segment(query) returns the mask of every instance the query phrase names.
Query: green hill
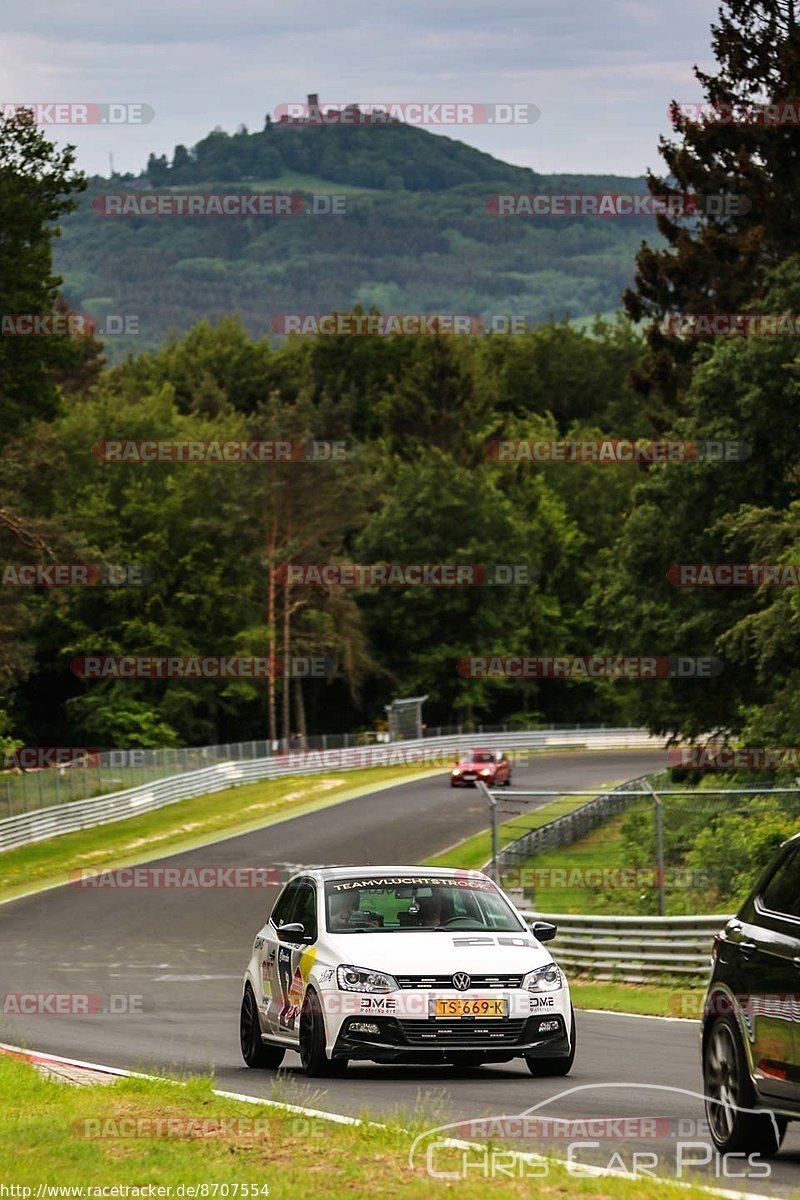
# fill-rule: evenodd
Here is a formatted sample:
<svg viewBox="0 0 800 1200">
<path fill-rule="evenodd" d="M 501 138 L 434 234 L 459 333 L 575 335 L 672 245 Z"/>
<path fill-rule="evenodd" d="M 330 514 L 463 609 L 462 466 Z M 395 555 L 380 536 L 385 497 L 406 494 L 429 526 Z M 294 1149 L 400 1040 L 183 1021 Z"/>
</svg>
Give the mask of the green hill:
<svg viewBox="0 0 800 1200">
<path fill-rule="evenodd" d="M 253 336 L 269 331 L 271 318 L 283 312 L 324 313 L 360 305 L 388 312 L 444 312 L 524 315 L 532 322 L 567 316 L 579 318 L 618 308 L 620 293 L 631 279 L 635 252 L 643 237 L 658 240 L 650 217 L 499 217 L 487 209 L 487 199 L 496 192 L 645 192 L 644 179 L 607 176 L 546 176 L 502 162 L 450 138 L 396 123 L 384 126 L 267 127 L 259 133 L 214 131 L 190 151 L 178 145 L 171 160 L 151 156 L 146 172 L 139 176 L 95 177 L 56 245 L 56 269 L 65 277 L 65 295 L 73 308 L 102 317 L 107 313 L 138 316 L 140 335 L 106 341 L 112 360 L 128 349 L 156 347 L 172 329 L 182 333 L 198 320 L 238 312 Z M 106 194 L 247 193 L 271 191 L 345 196 L 345 215 L 243 216 L 138 215 L 104 216 L 95 211 Z"/>
</svg>

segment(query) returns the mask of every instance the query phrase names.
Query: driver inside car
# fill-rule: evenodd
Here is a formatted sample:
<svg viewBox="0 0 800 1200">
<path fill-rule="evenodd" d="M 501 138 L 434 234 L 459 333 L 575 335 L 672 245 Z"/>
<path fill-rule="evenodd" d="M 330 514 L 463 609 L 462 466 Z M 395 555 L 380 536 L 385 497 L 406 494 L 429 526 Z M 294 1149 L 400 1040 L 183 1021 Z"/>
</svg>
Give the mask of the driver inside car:
<svg viewBox="0 0 800 1200">
<path fill-rule="evenodd" d="M 418 919 L 420 927 L 428 927 L 437 928 L 443 923 L 442 904 L 442 899 L 439 893 L 434 892 L 429 896 L 420 899 Z"/>
<path fill-rule="evenodd" d="M 356 925 L 379 926 L 381 922 L 376 914 L 360 911 L 360 896 L 356 889 L 333 895 L 330 900 L 330 928 L 332 932 L 347 930 Z"/>
</svg>

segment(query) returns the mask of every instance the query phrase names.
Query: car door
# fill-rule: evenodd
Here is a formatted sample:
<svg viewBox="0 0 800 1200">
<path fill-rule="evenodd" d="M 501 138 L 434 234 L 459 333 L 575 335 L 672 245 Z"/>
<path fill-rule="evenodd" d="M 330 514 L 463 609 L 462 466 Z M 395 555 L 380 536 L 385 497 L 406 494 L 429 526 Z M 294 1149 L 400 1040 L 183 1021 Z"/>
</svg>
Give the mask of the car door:
<svg viewBox="0 0 800 1200">
<path fill-rule="evenodd" d="M 761 1091 L 767 1096 L 797 1101 L 800 1096 L 800 843 L 789 846 L 763 881 L 751 903 L 728 927 L 728 940 L 735 950 L 736 991 L 750 1043 L 753 1069 Z"/>
<path fill-rule="evenodd" d="M 265 928 L 261 935 L 263 939 L 263 956 L 261 962 L 260 996 L 259 1000 L 262 1013 L 264 1030 L 268 1033 L 276 1033 L 278 1028 L 278 1017 L 283 1004 L 277 967 L 278 951 L 281 944 L 277 936 L 277 927 L 290 923 L 291 915 L 297 899 L 299 881 L 293 879 L 287 885 L 279 897 Z"/>
<path fill-rule="evenodd" d="M 299 879 L 296 884 L 296 889 L 286 916 L 278 922 L 274 922 L 276 987 L 273 991 L 273 1000 L 270 1010 L 273 1032 L 296 1043 L 298 1039 L 300 1014 L 310 971 L 316 958 L 318 933 L 317 916 L 317 895 L 315 883 L 309 879 Z M 301 923 L 305 933 L 292 935 L 290 939 L 279 937 L 280 925 Z"/>
</svg>

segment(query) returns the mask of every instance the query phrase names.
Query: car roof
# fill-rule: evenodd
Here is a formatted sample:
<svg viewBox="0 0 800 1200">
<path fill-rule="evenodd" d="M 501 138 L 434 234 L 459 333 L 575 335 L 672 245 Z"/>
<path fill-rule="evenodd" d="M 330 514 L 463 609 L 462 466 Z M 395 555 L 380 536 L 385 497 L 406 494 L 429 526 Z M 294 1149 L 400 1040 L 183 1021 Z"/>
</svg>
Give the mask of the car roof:
<svg viewBox="0 0 800 1200">
<path fill-rule="evenodd" d="M 348 866 L 319 868 L 313 871 L 303 872 L 303 874 L 311 874 L 324 881 L 340 879 L 361 878 L 403 875 L 430 878 L 462 878 L 466 875 L 472 877 L 485 877 L 483 872 L 456 868 L 442 868 L 414 865 L 379 865 Z"/>
<path fill-rule="evenodd" d="M 490 748 L 473 747 L 468 750 L 464 751 L 464 756 L 471 755 L 481 753 L 487 753 L 491 754 L 498 753 L 498 751 Z"/>
</svg>

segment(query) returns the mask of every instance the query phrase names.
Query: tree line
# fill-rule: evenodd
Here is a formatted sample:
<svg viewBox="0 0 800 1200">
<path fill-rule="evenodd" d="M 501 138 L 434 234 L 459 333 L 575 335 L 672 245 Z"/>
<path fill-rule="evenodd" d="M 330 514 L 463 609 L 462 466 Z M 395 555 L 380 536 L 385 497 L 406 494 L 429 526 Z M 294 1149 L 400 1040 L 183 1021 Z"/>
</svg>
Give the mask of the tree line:
<svg viewBox="0 0 800 1200">
<path fill-rule="evenodd" d="M 796 588 L 680 586 L 674 563 L 800 562 L 798 353 L 794 338 L 743 333 L 701 339 L 679 332 L 670 315 L 800 313 L 800 235 L 791 210 L 799 162 L 796 125 L 717 119 L 715 105 L 795 102 L 800 86 L 800 41 L 791 6 L 730 0 L 713 32 L 717 74 L 700 77 L 711 115 L 694 122 L 675 110 L 673 139 L 661 145 L 667 171 L 648 182 L 652 194 L 747 195 L 740 211 L 656 218 L 663 242 L 641 245 L 626 302 L 629 318 L 585 330 L 551 322 L 517 336 L 433 337 L 328 336 L 289 339 L 280 346 L 252 337 L 234 316 L 200 322 L 184 335 L 108 367 L 94 338 L 0 339 L 0 412 L 3 561 L 138 561 L 150 569 L 147 587 L 0 589 L 0 665 L 6 733 L 40 741 L 158 746 L 249 738 L 304 724 L 313 731 L 373 725 L 393 695 L 428 693 L 428 723 L 633 721 L 686 738 L 720 730 L 754 744 L 798 744 L 799 600 Z M 5 121 L 0 140 L 0 211 L 6 312 L 56 308 L 60 285 L 50 266 L 52 228 L 83 184 L 70 160 L 18 120 Z M 329 654 L 337 666 L 334 680 L 316 683 L 162 680 L 81 681 L 68 666 L 80 654 L 261 654 L 273 651 Z M 455 664 L 473 654 L 714 656 L 722 668 L 713 678 L 563 680 L 466 677 Z M 352 589 L 288 584 L 287 562 L 532 563 L 536 578 L 526 586 Z M 354 449 L 347 461 L 263 464 L 101 462 L 91 446 L 106 438 L 194 440 L 282 438 L 344 441 Z M 748 448 L 740 462 L 710 457 L 681 463 L 500 462 L 485 453 L 493 439 L 595 439 L 604 437 L 737 442 Z M 21 224 L 21 195 L 35 199 Z"/>
</svg>

